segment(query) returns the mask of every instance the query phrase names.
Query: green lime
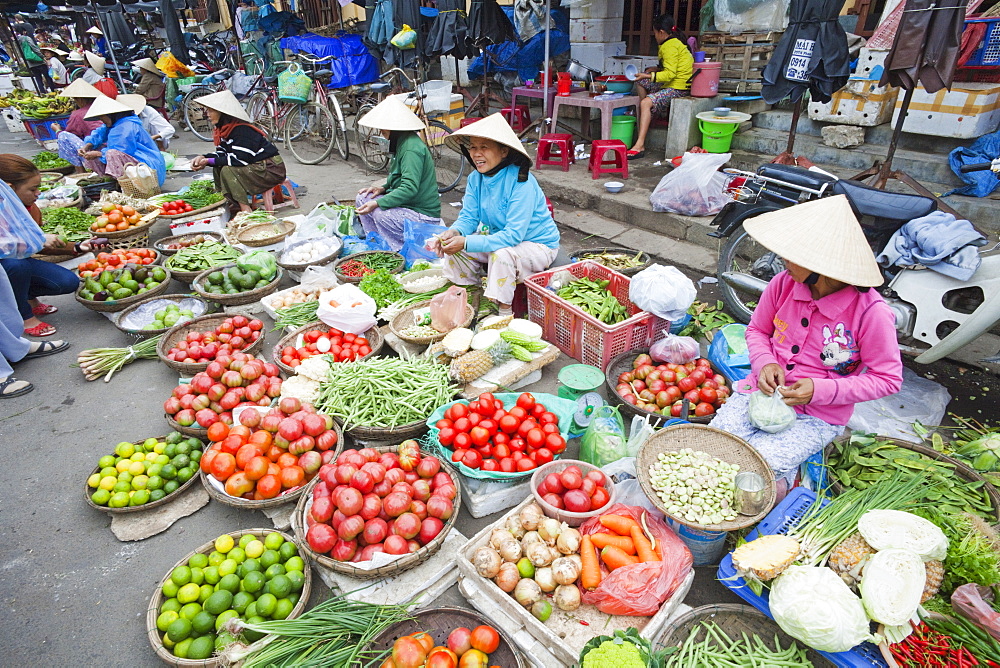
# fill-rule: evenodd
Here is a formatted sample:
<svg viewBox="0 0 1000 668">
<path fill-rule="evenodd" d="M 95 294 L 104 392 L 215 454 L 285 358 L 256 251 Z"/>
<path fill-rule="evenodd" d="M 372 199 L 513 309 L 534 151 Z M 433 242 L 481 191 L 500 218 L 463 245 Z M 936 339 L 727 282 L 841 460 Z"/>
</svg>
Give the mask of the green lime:
<svg viewBox="0 0 1000 668">
<path fill-rule="evenodd" d="M 146 474 L 140 474 L 135 476 L 131 482 L 132 490 L 143 490 L 147 489 L 149 478 Z"/>
<path fill-rule="evenodd" d="M 183 606 L 179 612 L 180 617 L 190 621 L 202 610 L 202 606 L 196 602 L 192 602 Z"/>
<path fill-rule="evenodd" d="M 98 489 L 92 494 L 91 499 L 93 503 L 100 506 L 104 506 L 108 504 L 112 496 L 110 491 L 103 489 Z"/>
<path fill-rule="evenodd" d="M 280 562 L 280 553 L 276 550 L 268 549 L 261 555 L 259 559 L 261 566 L 265 569 Z"/>
<path fill-rule="evenodd" d="M 177 480 L 182 484 L 190 480 L 195 474 L 197 469 L 190 466 L 182 468 L 177 471 Z"/>
<path fill-rule="evenodd" d="M 207 566 L 203 571 L 206 584 L 214 585 L 218 584 L 221 578 L 221 576 L 218 572 L 217 566 Z"/>
<path fill-rule="evenodd" d="M 227 591 L 234 594 L 239 591 L 240 579 L 234 573 L 230 573 L 223 576 L 218 584 L 218 589 Z"/>
<path fill-rule="evenodd" d="M 286 575 L 292 585 L 292 592 L 300 592 L 303 588 L 305 580 L 305 577 L 302 571 L 289 570 Z"/>
<path fill-rule="evenodd" d="M 256 536 L 253 534 L 246 534 L 241 536 L 237 546 L 245 549 L 246 545 L 256 540 Z"/>
<path fill-rule="evenodd" d="M 281 575 L 277 575 L 269 582 L 270 588 L 270 593 L 279 599 L 283 599 L 291 593 L 292 589 L 292 583 L 286 575 L 282 574 Z"/>
<path fill-rule="evenodd" d="M 258 540 L 254 540 L 249 542 L 246 546 L 243 546 L 246 553 L 247 557 L 255 559 L 261 556 L 265 549 L 264 543 Z"/>
<path fill-rule="evenodd" d="M 266 617 L 271 617 L 273 614 L 277 603 L 277 599 L 273 594 L 267 593 L 269 594 L 263 594 L 256 600 L 256 608 L 257 614 Z"/>
<path fill-rule="evenodd" d="M 211 595 L 215 593 L 215 589 L 212 585 L 206 584 L 201 584 L 200 589 L 198 600 L 199 603 L 204 604 Z"/>
<path fill-rule="evenodd" d="M 194 583 L 189 582 L 181 587 L 177 594 L 177 597 L 180 603 L 185 604 L 198 601 L 201 591 L 200 586 Z"/>
<path fill-rule="evenodd" d="M 189 559 L 188 565 L 189 564 L 191 575 L 190 581 L 196 584 L 200 585 L 204 583 L 204 573 L 201 567 L 192 567 Z"/>
<path fill-rule="evenodd" d="M 216 631 L 222 631 L 227 621 L 234 617 L 239 617 L 239 613 L 234 609 L 229 609 L 217 616 L 215 624 Z"/>
<path fill-rule="evenodd" d="M 118 491 L 113 494 L 108 503 L 108 507 L 115 508 L 122 508 L 128 506 L 128 504 L 130 499 L 128 493 L 124 491 Z"/>
<path fill-rule="evenodd" d="M 258 571 L 252 571 L 245 576 L 242 582 L 246 591 L 252 594 L 259 592 L 263 587 L 266 579 L 264 574 Z"/>
<path fill-rule="evenodd" d="M 168 579 L 163 585 L 161 590 L 165 598 L 175 598 L 179 590 L 179 587 L 172 579 Z"/>
<path fill-rule="evenodd" d="M 100 473 L 95 473 L 88 477 L 87 482 L 87 486 L 92 489 L 99 487 L 101 479 Z"/>
<path fill-rule="evenodd" d="M 163 454 L 159 454 L 154 460 L 154 465 L 159 465 L 162 470 L 162 466 L 170 462 L 170 458 Z"/>
<path fill-rule="evenodd" d="M 248 629 L 244 629 L 243 634 L 247 640 L 252 643 L 262 638 L 266 634 Z M 254 616 L 246 619 L 247 623 L 252 624 L 258 624 L 267 620 L 260 616 Z"/>
<path fill-rule="evenodd" d="M 169 625 L 166 633 L 172 642 L 179 643 L 189 637 L 192 631 L 192 623 L 186 619 L 178 618 Z"/>
<path fill-rule="evenodd" d="M 168 480 L 164 485 L 162 489 L 167 494 L 171 494 L 179 488 L 179 483 L 175 480 Z"/>
<path fill-rule="evenodd" d="M 238 563 L 232 559 L 227 558 L 218 566 L 219 572 L 223 576 L 231 574 L 235 574 L 238 568 Z"/>
<path fill-rule="evenodd" d="M 284 537 L 280 533 L 274 532 L 270 532 L 264 539 L 264 545 L 267 550 L 278 550 L 285 541 Z"/>
<path fill-rule="evenodd" d="M 150 492 L 150 502 L 158 501 L 166 497 L 166 492 L 162 489 L 155 489 Z"/>
<path fill-rule="evenodd" d="M 102 469 L 115 466 L 117 459 L 114 455 L 105 455 L 100 458 L 98 465 Z"/>
<path fill-rule="evenodd" d="M 286 619 L 291 613 L 295 604 L 288 598 L 282 598 L 278 600 L 273 613 L 272 614 L 272 619 L 281 620 Z"/>
<path fill-rule="evenodd" d="M 289 559 L 298 555 L 298 550 L 294 543 L 286 542 L 279 547 L 279 553 L 281 562 L 285 562 Z"/>
<path fill-rule="evenodd" d="M 193 450 L 190 454 L 191 462 L 194 464 L 198 464 L 203 456 L 203 450 Z"/>
<path fill-rule="evenodd" d="M 530 578 L 534 577 L 535 571 L 535 567 L 532 561 L 526 557 L 519 559 L 516 565 L 520 575 L 523 578 Z"/>
<path fill-rule="evenodd" d="M 189 660 L 202 659 L 208 659 L 214 653 L 215 647 L 215 638 L 214 634 L 208 634 L 197 638 L 189 645 L 187 652 L 187 657 Z"/>
<path fill-rule="evenodd" d="M 100 474 L 102 478 L 111 477 L 117 481 L 118 472 L 117 469 L 112 466 L 110 467 L 105 467 L 101 469 Z"/>
<path fill-rule="evenodd" d="M 127 442 L 121 442 L 116 446 L 115 453 L 116 455 L 123 458 L 128 458 L 132 456 L 135 452 L 135 448 L 134 444 Z"/>
<path fill-rule="evenodd" d="M 230 608 L 233 602 L 234 596 L 232 592 L 223 589 L 215 592 L 207 599 L 203 605 L 205 610 L 213 615 L 217 615 Z"/>
<path fill-rule="evenodd" d="M 249 619 L 253 617 L 257 616 L 256 607 L 256 601 L 248 605 L 246 609 L 242 615 L 245 619 Z"/>
<path fill-rule="evenodd" d="M 165 481 L 158 475 L 151 475 L 148 479 L 146 484 L 146 488 L 151 491 L 161 490 L 165 483 Z"/>
<path fill-rule="evenodd" d="M 257 559 L 248 559 L 240 564 L 239 571 L 241 577 L 245 577 L 250 572 L 264 571 Z"/>
<path fill-rule="evenodd" d="M 189 638 L 177 643 L 173 650 L 175 656 L 186 659 L 190 648 L 194 641 L 194 638 Z"/>
<path fill-rule="evenodd" d="M 225 554 L 232 550 L 235 544 L 233 537 L 227 534 L 225 534 L 218 537 L 215 542 L 215 547 L 218 552 Z"/>
<path fill-rule="evenodd" d="M 179 454 L 172 458 L 170 463 L 179 470 L 187 467 L 190 463 L 190 457 L 186 454 Z"/>
<path fill-rule="evenodd" d="M 181 605 L 178 600 L 174 597 L 170 597 L 165 600 L 161 605 L 159 611 L 161 613 L 169 611 L 179 612 L 181 608 Z"/>
<path fill-rule="evenodd" d="M 254 602 L 254 595 L 245 591 L 241 591 L 234 596 L 231 604 L 231 608 L 240 614 L 244 613 L 249 605 Z"/>
<path fill-rule="evenodd" d="M 287 560 L 284 565 L 286 572 L 294 572 L 292 571 L 304 572 L 304 562 L 300 556 L 294 556 Z"/>
<path fill-rule="evenodd" d="M 168 459 L 168 460 L 176 455 L 176 443 L 168 443 L 165 447 L 163 453 Z"/>
<path fill-rule="evenodd" d="M 226 554 L 227 558 L 232 560 L 239 564 L 246 560 L 246 554 L 244 549 L 240 547 L 235 547 Z"/>
<path fill-rule="evenodd" d="M 162 479 L 170 481 L 177 477 L 177 470 L 172 464 L 168 463 L 162 465 L 159 474 Z"/>
<path fill-rule="evenodd" d="M 214 630 L 216 616 L 203 609 L 191 620 L 192 630 L 192 634 L 196 636 L 202 636 Z"/>
<path fill-rule="evenodd" d="M 132 491 L 131 485 L 129 481 L 118 481 L 114 486 L 112 490 L 115 495 L 124 494 L 127 498 L 131 498 L 128 494 L 128 492 Z"/>
<path fill-rule="evenodd" d="M 193 449 L 190 443 L 186 441 L 184 441 L 177 444 L 175 448 L 175 452 L 177 456 L 184 455 L 186 456 Z"/>
<path fill-rule="evenodd" d="M 161 464 L 153 463 L 148 467 L 146 472 L 148 476 L 153 477 L 160 477 L 160 472 L 162 468 Z"/>
<path fill-rule="evenodd" d="M 183 565 L 175 568 L 171 574 L 171 580 L 180 587 L 191 582 L 191 571 L 190 567 Z"/>
<path fill-rule="evenodd" d="M 138 490 L 131 496 L 129 506 L 138 506 L 143 505 L 149 501 L 150 496 L 150 492 L 145 489 Z"/>
<path fill-rule="evenodd" d="M 265 577 L 270 580 L 279 575 L 284 575 L 286 571 L 282 564 L 274 564 L 265 569 Z"/>
<path fill-rule="evenodd" d="M 208 563 L 212 566 L 219 566 L 225 558 L 226 556 L 216 550 L 213 550 L 209 555 L 209 559 Z"/>
<path fill-rule="evenodd" d="M 221 631 L 221 627 L 219 627 L 221 632 L 216 636 L 215 649 L 217 652 L 221 653 L 231 644 L 237 641 L 237 637 L 226 631 Z M 218 619 L 222 619 L 221 615 Z M 217 618 L 217 626 L 219 622 Z"/>
<path fill-rule="evenodd" d="M 188 566 L 195 568 L 199 568 L 203 569 L 209 565 L 208 555 L 201 553 L 195 553 L 188 561 Z"/>
<path fill-rule="evenodd" d="M 168 627 L 179 618 L 177 611 L 169 610 L 160 613 L 156 621 L 156 627 L 161 632 L 166 632 Z"/>
</svg>

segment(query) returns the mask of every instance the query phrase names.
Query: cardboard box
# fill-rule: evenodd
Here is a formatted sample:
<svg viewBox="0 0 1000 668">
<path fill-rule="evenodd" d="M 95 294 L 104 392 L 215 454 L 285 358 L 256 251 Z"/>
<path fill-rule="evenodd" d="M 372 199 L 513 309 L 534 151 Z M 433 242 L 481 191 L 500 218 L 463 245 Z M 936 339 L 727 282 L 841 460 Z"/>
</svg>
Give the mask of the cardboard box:
<svg viewBox="0 0 1000 668">
<path fill-rule="evenodd" d="M 598 43 L 571 43 L 571 58 L 577 61 L 584 66 L 598 71 L 607 74 L 606 63 L 611 57 L 624 55 L 626 47 L 625 42 L 610 42 Z"/>
<path fill-rule="evenodd" d="M 955 82 L 951 91 L 944 89 L 930 95 L 919 85 L 915 91 L 903 127 L 904 132 L 965 139 L 979 137 L 994 131 L 1000 123 L 1000 83 Z M 897 100 L 892 121 L 896 122 L 903 99 L 901 95 Z"/>
<path fill-rule="evenodd" d="M 620 40 L 622 35 L 623 18 L 619 16 L 615 18 L 581 19 L 570 20 L 570 39 L 571 43 L 587 42 L 592 43 L 605 43 Z"/>
<path fill-rule="evenodd" d="M 877 80 L 850 80 L 842 89 L 836 92 L 830 102 L 826 103 L 811 102 L 808 106 L 808 115 L 811 120 L 866 127 L 871 127 L 888 122 L 892 116 L 900 89 L 890 86 L 878 86 Z"/>
</svg>

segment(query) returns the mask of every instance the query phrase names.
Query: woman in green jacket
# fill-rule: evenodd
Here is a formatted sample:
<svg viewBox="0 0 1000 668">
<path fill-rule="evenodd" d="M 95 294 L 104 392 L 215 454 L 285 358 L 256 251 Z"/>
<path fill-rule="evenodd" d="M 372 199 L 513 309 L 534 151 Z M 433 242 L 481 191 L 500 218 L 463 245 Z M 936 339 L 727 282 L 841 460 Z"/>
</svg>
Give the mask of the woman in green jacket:
<svg viewBox="0 0 1000 668">
<path fill-rule="evenodd" d="M 425 127 L 418 117 L 398 98 L 388 97 L 359 120 L 359 125 L 379 130 L 389 141 L 389 150 L 393 156 L 389 166 L 388 177 L 384 186 L 373 186 L 360 190 L 356 199 L 356 209 L 365 233 L 374 232 L 382 238 L 393 251 L 400 251 L 404 242 L 404 220 L 437 225 L 441 224 L 441 206 L 437 188 L 434 162 L 430 152 L 418 133 Z"/>
</svg>

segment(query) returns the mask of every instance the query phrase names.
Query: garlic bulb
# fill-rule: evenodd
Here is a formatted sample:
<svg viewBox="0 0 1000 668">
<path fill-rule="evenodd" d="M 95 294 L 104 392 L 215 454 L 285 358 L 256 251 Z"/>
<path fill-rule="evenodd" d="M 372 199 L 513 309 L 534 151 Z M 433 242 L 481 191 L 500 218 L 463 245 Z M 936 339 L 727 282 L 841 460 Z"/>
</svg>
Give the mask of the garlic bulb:
<svg viewBox="0 0 1000 668">
<path fill-rule="evenodd" d="M 485 546 L 478 549 L 475 553 L 473 559 L 473 564 L 481 577 L 488 578 L 496 577 L 499 572 L 503 562 L 500 556 L 494 549 Z"/>
<path fill-rule="evenodd" d="M 521 544 L 514 540 L 509 540 L 500 545 L 498 552 L 500 556 L 504 561 L 513 563 L 518 561 L 523 555 Z"/>
</svg>

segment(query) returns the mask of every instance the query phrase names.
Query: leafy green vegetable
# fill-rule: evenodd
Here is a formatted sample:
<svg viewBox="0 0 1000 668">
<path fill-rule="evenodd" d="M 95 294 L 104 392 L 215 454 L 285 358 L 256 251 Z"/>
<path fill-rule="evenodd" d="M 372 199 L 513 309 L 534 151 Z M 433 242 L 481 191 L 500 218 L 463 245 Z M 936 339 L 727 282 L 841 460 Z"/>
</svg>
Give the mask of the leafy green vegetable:
<svg viewBox="0 0 1000 668">
<path fill-rule="evenodd" d="M 992 531 L 980 518 L 967 514 L 948 514 L 933 506 L 929 506 L 910 511 L 929 520 L 942 529 L 949 541 L 948 551 L 944 561 L 945 574 L 941 589 L 942 594 L 950 595 L 958 586 L 967 583 L 975 583 L 986 587 L 1000 582 L 1000 557 L 991 540 Z"/>
<path fill-rule="evenodd" d="M 48 208 L 42 210 L 42 230 L 47 233 L 58 235 L 68 242 L 83 241 L 91 237 L 90 226 L 94 223 L 95 218 L 74 207 Z"/>
<path fill-rule="evenodd" d="M 714 331 L 726 325 L 736 322 L 730 315 L 724 312 L 724 305 L 723 301 L 717 301 L 714 305 L 695 301 L 688 310 L 688 314 L 692 316 L 692 320 L 680 331 L 679 336 L 690 336 L 694 338 L 704 338 L 711 341 Z"/>
<path fill-rule="evenodd" d="M 32 163 L 41 170 L 47 170 L 60 169 L 72 166 L 71 163 L 60 157 L 55 152 L 49 151 L 42 151 L 30 159 Z"/>
<path fill-rule="evenodd" d="M 214 181 L 210 179 L 204 179 L 193 182 L 186 188 L 180 192 L 180 199 L 186 202 L 196 209 L 202 208 L 218 202 L 224 199 L 223 195 L 215 191 Z"/>
<path fill-rule="evenodd" d="M 359 288 L 375 300 L 377 307 L 381 309 L 402 298 L 407 294 L 396 279 L 385 268 L 379 268 L 374 272 L 363 277 L 359 284 Z"/>
<path fill-rule="evenodd" d="M 271 281 L 277 273 L 277 264 L 273 254 L 267 251 L 255 251 L 239 257 L 236 262 L 238 268 L 243 272 L 253 270 L 258 272 L 264 280 Z"/>
</svg>

